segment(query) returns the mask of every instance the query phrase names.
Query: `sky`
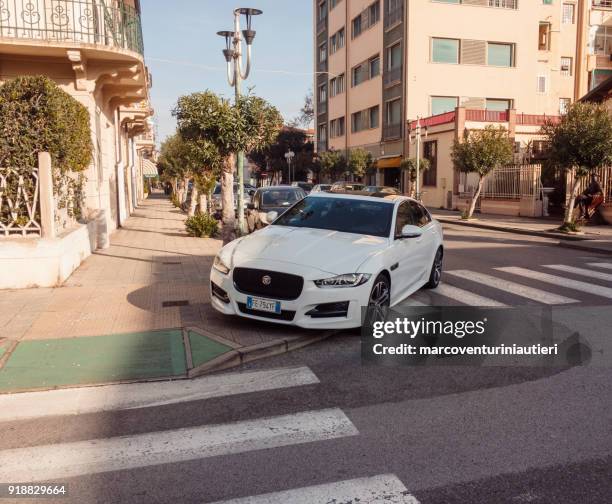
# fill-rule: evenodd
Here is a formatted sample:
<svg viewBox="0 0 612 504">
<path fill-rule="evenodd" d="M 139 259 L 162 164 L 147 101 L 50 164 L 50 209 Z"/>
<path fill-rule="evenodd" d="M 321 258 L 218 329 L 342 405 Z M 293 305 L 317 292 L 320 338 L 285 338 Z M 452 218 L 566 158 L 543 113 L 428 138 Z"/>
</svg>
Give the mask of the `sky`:
<svg viewBox="0 0 612 504">
<path fill-rule="evenodd" d="M 225 40 L 217 35 L 216 31 L 233 29 L 233 8 L 238 7 L 251 7 L 263 10 L 263 15 L 253 18 L 253 27 L 257 32 L 253 47 L 253 62 L 251 74 L 243 86 L 243 92 L 252 87 L 253 93 L 266 99 L 279 109 L 286 121 L 298 115 L 306 94 L 312 87 L 312 4 L 310 0 L 246 0 L 245 4 L 224 0 L 141 0 L 146 63 L 152 75 L 153 86 L 151 92 L 159 141 L 174 133 L 176 125 L 171 112 L 179 96 L 208 89 L 228 97 L 233 97 L 233 90 L 227 82 L 225 60 L 221 51 L 225 46 Z M 244 16 L 240 28 L 245 29 Z"/>
</svg>

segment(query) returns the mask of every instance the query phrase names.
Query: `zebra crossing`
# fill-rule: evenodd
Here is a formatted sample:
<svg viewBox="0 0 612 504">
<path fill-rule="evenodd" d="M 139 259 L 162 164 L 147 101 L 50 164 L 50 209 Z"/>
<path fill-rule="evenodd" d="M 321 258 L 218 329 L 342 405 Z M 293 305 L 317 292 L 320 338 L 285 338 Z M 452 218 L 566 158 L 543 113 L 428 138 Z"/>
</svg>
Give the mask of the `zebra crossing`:
<svg viewBox="0 0 612 504">
<path fill-rule="evenodd" d="M 22 447 L 0 450 L 0 481 L 19 481 L 22 485 L 45 481 L 59 481 L 115 471 L 123 471 L 265 450 L 323 442 L 359 436 L 360 432 L 341 408 L 333 407 L 217 424 L 203 425 L 129 435 Z M 299 395 L 301 386 L 321 386 L 320 381 L 309 367 L 300 367 L 229 373 L 187 381 L 104 386 L 0 396 L 0 426 L 7 421 L 57 418 L 60 422 L 67 415 L 77 417 L 86 413 L 105 412 L 157 406 L 243 394 L 287 389 Z M 217 504 L 258 504 L 271 503 L 322 504 L 333 502 L 419 504 L 394 474 L 375 474 L 370 476 L 330 482 L 312 486 L 282 489 L 277 492 L 229 499 Z"/>
<path fill-rule="evenodd" d="M 419 291 L 400 304 L 406 306 L 423 306 L 456 304 L 483 307 L 497 307 L 501 308 L 525 303 L 554 306 L 568 306 L 583 303 L 578 294 L 586 294 L 600 299 L 600 303 L 605 303 L 612 298 L 612 263 L 585 263 L 581 267 L 559 264 L 545 264 L 540 266 L 527 268 L 514 266 L 492 268 L 489 272 L 461 269 L 444 271 L 445 280 L 437 289 L 430 291 Z M 558 288 L 567 289 L 575 294 L 558 294 Z M 473 283 L 479 287 L 476 293 L 468 287 Z M 534 287 L 533 282 L 537 282 L 538 286 Z M 488 295 L 482 295 L 484 290 Z"/>
</svg>

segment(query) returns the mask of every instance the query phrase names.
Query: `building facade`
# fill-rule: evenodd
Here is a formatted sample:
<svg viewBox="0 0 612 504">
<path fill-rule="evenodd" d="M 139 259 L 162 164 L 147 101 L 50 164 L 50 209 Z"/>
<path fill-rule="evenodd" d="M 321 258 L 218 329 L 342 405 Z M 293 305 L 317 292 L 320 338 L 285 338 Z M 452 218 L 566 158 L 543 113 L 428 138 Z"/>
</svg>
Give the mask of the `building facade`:
<svg viewBox="0 0 612 504">
<path fill-rule="evenodd" d="M 557 116 L 595 84 L 610 60 L 608 38 L 612 0 L 314 0 L 315 84 L 317 150 L 335 149 L 347 152 L 357 147 L 366 147 L 377 161 L 376 184 L 405 186 L 399 167 L 401 160 L 409 155 L 410 141 L 409 121 L 448 113 L 458 108 L 496 112 L 514 111 L 537 116 Z"/>
<path fill-rule="evenodd" d="M 153 112 L 149 101 L 150 75 L 145 64 L 139 0 L 12 0 L 0 3 L 0 83 L 25 75 L 46 75 L 88 109 L 94 150 L 91 163 L 86 171 L 84 215 L 97 221 L 96 237 L 88 237 L 94 248 L 108 246 L 108 233 L 121 225 L 144 196 L 143 177 L 143 160 L 150 156 L 155 144 L 150 123 Z M 5 240 L 0 242 L 0 260 L 19 268 L 20 261 L 32 259 L 17 247 L 18 241 L 11 241 L 11 253 Z M 42 285 L 61 280 L 73 270 L 72 265 L 60 274 L 51 270 L 45 281 L 34 280 L 27 285 Z M 74 253 L 81 258 L 92 251 L 79 250 Z M 71 231 L 59 229 L 58 234 Z"/>
</svg>

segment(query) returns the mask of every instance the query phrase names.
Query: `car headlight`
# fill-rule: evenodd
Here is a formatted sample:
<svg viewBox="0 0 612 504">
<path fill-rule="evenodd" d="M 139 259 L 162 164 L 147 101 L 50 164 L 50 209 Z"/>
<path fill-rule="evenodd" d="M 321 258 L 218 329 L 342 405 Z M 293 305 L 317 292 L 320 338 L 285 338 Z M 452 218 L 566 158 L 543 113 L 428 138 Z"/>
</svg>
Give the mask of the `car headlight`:
<svg viewBox="0 0 612 504">
<path fill-rule="evenodd" d="M 226 275 L 230 272 L 230 268 L 223 262 L 221 258 L 217 255 L 214 260 L 213 265 L 214 269 L 225 275 Z"/>
<path fill-rule="evenodd" d="M 314 282 L 317 287 L 322 288 L 336 288 L 355 287 L 364 284 L 370 279 L 371 275 L 369 274 L 354 273 L 352 274 L 344 274 L 329 278 L 318 280 Z"/>
</svg>

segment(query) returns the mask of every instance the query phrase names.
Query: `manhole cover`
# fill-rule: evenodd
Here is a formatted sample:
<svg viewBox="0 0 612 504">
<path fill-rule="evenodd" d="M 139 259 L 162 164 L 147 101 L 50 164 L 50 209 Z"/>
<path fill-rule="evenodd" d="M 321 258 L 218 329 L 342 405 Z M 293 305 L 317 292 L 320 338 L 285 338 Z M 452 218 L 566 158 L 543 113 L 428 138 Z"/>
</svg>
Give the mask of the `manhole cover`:
<svg viewBox="0 0 612 504">
<path fill-rule="evenodd" d="M 177 301 L 166 301 L 162 302 L 162 307 L 175 307 L 186 306 L 190 305 L 188 300 L 179 300 Z"/>
</svg>

